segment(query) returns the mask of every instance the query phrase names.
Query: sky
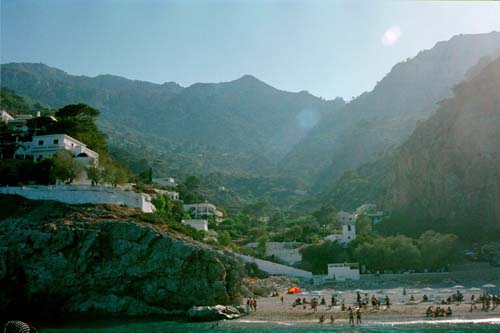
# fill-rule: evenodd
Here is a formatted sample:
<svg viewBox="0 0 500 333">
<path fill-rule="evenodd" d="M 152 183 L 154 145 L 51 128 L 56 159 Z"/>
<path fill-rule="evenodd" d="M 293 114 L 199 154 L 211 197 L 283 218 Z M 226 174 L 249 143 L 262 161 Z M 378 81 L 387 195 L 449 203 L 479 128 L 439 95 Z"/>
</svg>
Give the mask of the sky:
<svg viewBox="0 0 500 333">
<path fill-rule="evenodd" d="M 158 83 L 174 81 L 185 87 L 197 82 L 214 82 L 231 81 L 248 73 L 279 89 L 291 91 L 306 91 L 329 100 L 339 96 L 347 100 L 371 89 L 395 64 L 458 34 L 481 33 L 500 30 L 500 2 L 457 1 L 435 1 L 313 0 L 198 0 L 149 1 L 129 0 L 0 0 L 1 20 L 0 63 L 19 62 L 41 62 L 72 74 L 91 76 L 109 74 Z"/>
</svg>

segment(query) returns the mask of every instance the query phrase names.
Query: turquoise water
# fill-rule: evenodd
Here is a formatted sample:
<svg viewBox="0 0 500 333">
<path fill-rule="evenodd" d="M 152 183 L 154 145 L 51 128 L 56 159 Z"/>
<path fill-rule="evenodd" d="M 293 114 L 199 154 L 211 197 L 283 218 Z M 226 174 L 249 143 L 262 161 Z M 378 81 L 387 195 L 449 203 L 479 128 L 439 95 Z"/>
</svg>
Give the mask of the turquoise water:
<svg viewBox="0 0 500 333">
<path fill-rule="evenodd" d="M 48 327 L 42 328 L 40 332 L 49 333 L 144 333 L 176 332 L 189 333 L 209 332 L 236 333 L 249 333 L 253 332 L 264 333 L 278 332 L 276 333 L 301 332 L 307 333 L 328 332 L 375 333 L 472 333 L 500 333 L 500 319 L 486 321 L 464 322 L 430 322 L 426 323 L 418 322 L 410 324 L 395 323 L 371 324 L 356 326 L 332 326 L 327 324 L 321 325 L 312 323 L 308 324 L 253 322 L 241 322 L 237 321 L 227 322 L 220 322 L 217 327 L 213 327 L 214 323 L 191 323 L 167 321 L 141 322 L 120 322 L 114 323 L 96 322 L 91 324 L 66 326 L 54 328 Z"/>
</svg>

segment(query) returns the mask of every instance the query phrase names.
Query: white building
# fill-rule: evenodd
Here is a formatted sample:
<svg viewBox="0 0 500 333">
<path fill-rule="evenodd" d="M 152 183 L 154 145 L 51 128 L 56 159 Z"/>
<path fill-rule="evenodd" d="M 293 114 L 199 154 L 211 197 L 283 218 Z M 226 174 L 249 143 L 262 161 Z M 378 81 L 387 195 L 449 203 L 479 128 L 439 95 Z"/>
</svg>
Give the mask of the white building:
<svg viewBox="0 0 500 333">
<path fill-rule="evenodd" d="M 337 215 L 337 221 L 341 226 L 341 233 L 332 234 L 325 237 L 325 240 L 336 241 L 344 245 L 346 245 L 352 241 L 356 238 L 356 230 L 355 226 L 357 217 L 357 214 L 353 214 L 341 211 Z"/>
<path fill-rule="evenodd" d="M 216 206 L 210 203 L 198 203 L 194 204 L 187 204 L 183 205 L 183 210 L 191 214 L 194 219 L 206 218 L 210 216 L 214 216 L 217 222 L 221 222 L 224 217 L 223 213 L 217 210 Z"/>
<path fill-rule="evenodd" d="M 160 185 L 171 187 L 177 187 L 177 183 L 176 183 L 174 178 L 172 177 L 166 177 L 162 178 L 153 178 L 151 182 L 156 183 Z"/>
<path fill-rule="evenodd" d="M 90 149 L 83 143 L 65 134 L 53 134 L 49 135 L 45 135 L 33 136 L 32 141 L 30 142 L 26 142 L 19 148 L 15 151 L 15 158 L 21 158 L 25 159 L 29 156 L 38 161 L 44 158 L 53 156 L 58 152 L 66 150 L 70 152 L 73 156 L 76 159 L 85 165 L 96 166 L 98 165 L 99 154 L 96 152 Z"/>
<path fill-rule="evenodd" d="M 333 263 L 328 265 L 328 277 L 337 281 L 354 280 L 360 280 L 359 263 Z"/>
<path fill-rule="evenodd" d="M 201 231 L 208 232 L 208 222 L 207 220 L 199 219 L 194 219 L 190 220 L 182 220 L 182 224 L 188 225 L 197 230 Z"/>
<path fill-rule="evenodd" d="M 8 112 L 4 110 L 0 110 L 0 118 L 2 122 L 7 123 L 10 121 L 14 120 L 14 117 L 8 113 Z"/>
<path fill-rule="evenodd" d="M 169 196 L 171 200 L 175 201 L 179 201 L 180 200 L 180 196 L 179 192 L 162 190 L 160 189 L 153 188 L 153 190 L 156 194 L 167 195 Z"/>
<path fill-rule="evenodd" d="M 302 260 L 302 255 L 300 252 L 300 250 L 303 245 L 302 243 L 292 242 L 266 242 L 266 251 L 265 256 L 267 257 L 274 256 L 282 261 L 287 264 L 292 265 Z M 253 242 L 245 245 L 244 248 L 257 248 L 259 243 Z"/>
</svg>

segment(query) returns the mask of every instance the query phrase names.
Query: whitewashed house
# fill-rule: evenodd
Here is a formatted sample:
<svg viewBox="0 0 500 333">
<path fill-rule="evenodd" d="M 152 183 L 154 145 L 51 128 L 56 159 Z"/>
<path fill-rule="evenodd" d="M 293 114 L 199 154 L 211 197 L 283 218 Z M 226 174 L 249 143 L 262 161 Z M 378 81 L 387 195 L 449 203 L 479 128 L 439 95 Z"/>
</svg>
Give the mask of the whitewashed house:
<svg viewBox="0 0 500 333">
<path fill-rule="evenodd" d="M 163 178 L 153 178 L 152 181 L 154 183 L 165 186 L 172 187 L 177 187 L 177 183 L 176 183 L 174 178 L 172 177 L 165 177 Z"/>
<path fill-rule="evenodd" d="M 6 111 L 4 110 L 0 110 L 0 117 L 1 121 L 7 124 L 10 121 L 14 120 L 15 118 L 10 114 Z"/>
<path fill-rule="evenodd" d="M 346 245 L 352 241 L 356 238 L 356 229 L 355 225 L 356 225 L 357 214 L 353 214 L 341 211 L 337 215 L 337 221 L 341 226 L 341 233 L 332 234 L 325 237 L 325 240 L 336 241 L 344 245 Z"/>
<path fill-rule="evenodd" d="M 224 218 L 223 213 L 217 210 L 216 206 L 210 203 L 198 203 L 194 204 L 183 204 L 183 210 L 191 214 L 194 219 L 206 218 L 210 216 L 214 216 L 216 221 L 217 222 L 221 222 Z"/>
<path fill-rule="evenodd" d="M 360 280 L 359 263 L 333 263 L 328 265 L 328 277 L 337 281 L 354 280 Z"/>
<path fill-rule="evenodd" d="M 153 191 L 157 194 L 165 195 L 169 196 L 171 200 L 175 201 L 179 201 L 180 200 L 180 196 L 179 192 L 174 191 L 160 190 L 162 189 L 153 188 Z"/>
<path fill-rule="evenodd" d="M 181 223 L 187 225 L 197 230 L 201 231 L 208 232 L 208 221 L 203 219 L 193 219 L 189 220 L 182 220 Z"/>
<path fill-rule="evenodd" d="M 83 164 L 88 166 L 92 166 L 96 167 L 98 165 L 99 155 L 98 153 L 90 149 L 83 143 L 65 134 L 52 134 L 50 135 L 43 135 L 33 136 L 32 141 L 23 143 L 15 152 L 15 158 L 25 159 L 30 157 L 37 161 L 54 155 L 58 152 L 66 150 L 72 154 L 74 158 Z"/>
</svg>

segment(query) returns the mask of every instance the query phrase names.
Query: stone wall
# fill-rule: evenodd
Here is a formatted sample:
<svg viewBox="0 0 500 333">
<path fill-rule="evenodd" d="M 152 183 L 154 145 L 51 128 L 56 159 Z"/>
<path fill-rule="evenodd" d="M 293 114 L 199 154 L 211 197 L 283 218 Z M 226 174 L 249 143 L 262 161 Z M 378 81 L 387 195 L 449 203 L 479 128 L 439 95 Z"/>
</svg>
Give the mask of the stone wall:
<svg viewBox="0 0 500 333">
<path fill-rule="evenodd" d="M 33 200 L 50 200 L 57 201 L 69 204 L 112 204 L 125 206 L 139 208 L 144 212 L 152 212 L 155 210 L 154 206 L 151 202 L 150 196 L 146 194 L 129 191 L 124 191 L 116 188 L 96 186 L 72 185 L 65 185 L 61 186 L 34 186 L 12 187 L 0 187 L 0 194 L 5 194 L 18 195 Z"/>
<path fill-rule="evenodd" d="M 239 254 L 234 254 L 238 257 L 244 262 L 249 263 L 256 263 L 259 269 L 272 275 L 284 275 L 301 278 L 312 278 L 312 273 L 310 272 L 291 267 L 252 257 Z"/>
</svg>

